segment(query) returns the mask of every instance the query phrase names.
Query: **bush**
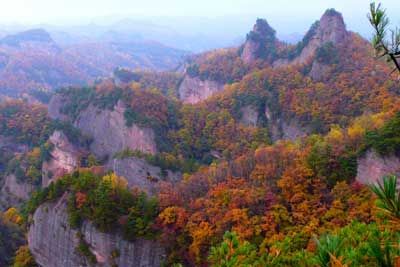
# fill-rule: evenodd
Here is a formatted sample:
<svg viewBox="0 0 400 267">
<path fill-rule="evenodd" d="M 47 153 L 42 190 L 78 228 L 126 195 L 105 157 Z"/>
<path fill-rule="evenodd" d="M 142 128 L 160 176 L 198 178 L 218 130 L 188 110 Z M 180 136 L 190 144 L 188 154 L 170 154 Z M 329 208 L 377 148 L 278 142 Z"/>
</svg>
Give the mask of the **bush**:
<svg viewBox="0 0 400 267">
<path fill-rule="evenodd" d="M 366 148 L 372 148 L 382 155 L 386 155 L 395 153 L 397 155 L 400 151 L 400 112 L 399 112 L 381 128 L 377 130 L 367 132 L 365 138 Z"/>
</svg>

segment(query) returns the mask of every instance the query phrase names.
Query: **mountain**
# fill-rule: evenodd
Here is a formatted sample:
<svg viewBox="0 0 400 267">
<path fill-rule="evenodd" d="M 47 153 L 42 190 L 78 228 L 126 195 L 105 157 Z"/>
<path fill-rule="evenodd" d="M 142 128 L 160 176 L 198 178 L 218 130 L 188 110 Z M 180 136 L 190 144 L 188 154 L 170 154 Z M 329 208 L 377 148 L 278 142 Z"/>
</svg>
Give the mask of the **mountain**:
<svg viewBox="0 0 400 267">
<path fill-rule="evenodd" d="M 47 105 L 25 99 L 5 99 L 0 104 L 0 208 L 0 229 L 9 229 L 10 225 L 27 236 L 26 244 L 17 237 L 9 248 L 0 250 L 6 257 L 7 264 L 12 261 L 11 250 L 18 246 L 16 261 L 35 262 L 42 266 L 159 266 L 163 264 L 170 266 L 328 266 L 340 261 L 340 265 L 377 266 L 381 257 L 367 251 L 380 248 L 382 244 L 387 244 L 387 260 L 394 263 L 399 257 L 396 247 L 399 220 L 394 210 L 375 200 L 380 197 L 368 185 L 382 181 L 386 175 L 400 175 L 400 88 L 387 63 L 373 57 L 373 47 L 358 34 L 348 31 L 340 13 L 329 8 L 297 44 L 288 44 L 278 39 L 276 32 L 265 19 L 258 19 L 242 45 L 188 56 L 181 72 L 165 71 L 159 72 L 116 68 L 111 76 L 98 79 L 92 86 L 63 88 L 55 91 Z M 87 64 L 97 55 L 95 66 L 108 56 L 96 54 L 100 49 L 89 46 L 79 57 Z M 385 183 L 391 199 L 399 185 L 394 179 Z M 130 51 L 131 47 L 122 46 L 117 49 Z M 49 98 L 45 91 L 40 91 L 43 99 Z"/>
<path fill-rule="evenodd" d="M 14 46 L 18 47 L 24 43 L 32 42 L 45 43 L 53 43 L 53 41 L 49 33 L 42 29 L 33 29 L 31 30 L 30 30 L 19 33 L 12 35 L 5 36 L 4 38 L 0 39 L 0 44 L 2 44 L 10 46 Z"/>
<path fill-rule="evenodd" d="M 89 84 L 94 82 L 98 77 L 109 76 L 116 67 L 124 67 L 133 69 L 137 68 L 157 70 L 164 70 L 173 69 L 179 66 L 186 52 L 170 48 L 155 42 L 132 41 L 126 42 L 92 42 L 88 43 L 82 42 L 66 46 L 60 46 L 54 42 L 49 33 L 41 29 L 35 29 L 4 37 L 0 41 L 0 92 L 13 95 L 35 89 L 45 89 L 49 90 L 68 86 Z"/>
</svg>

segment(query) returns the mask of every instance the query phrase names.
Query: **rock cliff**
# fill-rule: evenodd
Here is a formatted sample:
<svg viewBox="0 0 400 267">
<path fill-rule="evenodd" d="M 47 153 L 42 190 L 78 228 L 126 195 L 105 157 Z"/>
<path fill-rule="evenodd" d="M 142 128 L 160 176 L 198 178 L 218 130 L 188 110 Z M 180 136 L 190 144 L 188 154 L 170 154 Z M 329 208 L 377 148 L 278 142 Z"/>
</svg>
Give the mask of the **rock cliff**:
<svg viewBox="0 0 400 267">
<path fill-rule="evenodd" d="M 153 154 L 157 152 L 154 134 L 153 130 L 149 128 L 141 128 L 135 125 L 127 128 L 124 116 L 125 107 L 120 100 L 113 110 L 101 109 L 95 107 L 91 105 L 81 113 L 75 122 L 75 126 L 80 129 L 83 134 L 93 138 L 93 142 L 91 144 L 90 149 L 98 158 L 111 157 L 116 153 L 124 149 L 128 148 L 132 150 L 139 150 L 143 152 Z"/>
<path fill-rule="evenodd" d="M 13 174 L 9 174 L 4 177 L 4 183 L 0 191 L 0 210 L 4 210 L 10 207 L 16 207 L 20 206 L 22 202 L 28 200 L 32 191 L 34 190 L 34 186 L 32 184 L 25 182 L 18 182 L 16 176 Z"/>
<path fill-rule="evenodd" d="M 139 239 L 133 242 L 127 242 L 118 234 L 109 234 L 98 232 L 90 222 L 84 222 L 81 228 L 77 230 L 70 228 L 68 222 L 66 194 L 62 198 L 55 203 L 46 203 L 40 206 L 36 211 L 33 217 L 33 222 L 29 229 L 28 237 L 29 247 L 36 261 L 40 266 L 47 267 L 60 267 L 95 266 L 121 266 L 156 267 L 161 266 L 164 256 L 164 249 L 155 241 Z M 76 248 L 80 241 L 78 235 L 79 231 L 82 237 L 88 245 L 90 250 L 96 257 L 97 264 L 90 264 L 86 258 L 77 252 Z M 113 257 L 112 252 L 116 252 Z"/>
<path fill-rule="evenodd" d="M 127 148 L 134 150 L 139 150 L 143 152 L 153 154 L 157 152 L 157 149 L 153 130 L 149 128 L 141 128 L 134 124 L 130 127 L 126 126 L 124 114 L 126 108 L 122 101 L 119 101 L 112 110 L 108 109 L 101 109 L 94 106 L 90 105 L 80 113 L 75 122 L 70 118 L 61 112 L 64 104 L 69 100 L 58 93 L 52 97 L 48 107 L 48 113 L 51 118 L 66 121 L 70 121 L 86 136 L 91 137 L 93 141 L 90 147 L 91 152 L 98 158 L 111 158 L 115 153 Z"/>
<path fill-rule="evenodd" d="M 381 181 L 382 177 L 386 175 L 400 175 L 400 158 L 394 155 L 386 156 L 385 157 L 380 155 L 374 150 L 369 150 L 363 156 L 358 159 L 357 178 L 356 178 L 360 183 L 367 184 L 372 184 Z"/>
<path fill-rule="evenodd" d="M 48 114 L 50 118 L 57 120 L 65 121 L 69 121 L 69 117 L 61 112 L 63 106 L 68 100 L 68 98 L 60 94 L 54 94 L 51 98 L 51 99 L 48 105 Z"/>
<path fill-rule="evenodd" d="M 72 144 L 68 139 L 62 131 L 56 131 L 50 136 L 49 140 L 54 146 L 51 152 L 51 159 L 43 163 L 42 168 L 42 186 L 44 187 L 48 186 L 51 182 L 60 177 L 66 174 L 71 172 L 79 166 L 79 157 L 80 153 L 79 149 Z"/>
<path fill-rule="evenodd" d="M 290 120 L 283 118 L 280 116 L 274 116 L 270 108 L 266 104 L 265 111 L 265 116 L 267 120 L 270 134 L 272 141 L 275 142 L 282 139 L 287 140 L 291 140 L 293 141 L 299 138 L 305 137 L 311 132 L 309 128 L 301 126 L 297 119 L 290 119 Z"/>
<path fill-rule="evenodd" d="M 240 109 L 242 115 L 241 118 L 241 123 L 247 126 L 252 126 L 256 127 L 257 126 L 259 113 L 256 108 L 252 105 L 248 105 L 243 107 Z"/>
<path fill-rule="evenodd" d="M 206 99 L 215 93 L 223 90 L 224 85 L 216 81 L 206 80 L 202 80 L 198 77 L 191 77 L 188 75 L 186 75 L 179 87 L 179 98 L 185 103 L 194 104 Z"/>
<path fill-rule="evenodd" d="M 275 55 L 276 51 L 276 45 L 278 41 L 275 35 L 276 34 L 275 30 L 270 27 L 266 20 L 262 19 L 258 19 L 253 29 L 247 36 L 246 41 L 243 47 L 243 50 L 241 54 L 241 58 L 245 64 L 253 64 L 256 60 L 261 59 L 269 61 L 272 61 Z"/>
<path fill-rule="evenodd" d="M 148 164 L 145 160 L 134 157 L 122 159 L 115 159 L 111 160 L 108 164 L 107 169 L 111 170 L 120 176 L 123 176 L 128 182 L 129 187 L 135 187 L 145 191 L 151 195 L 156 193 L 158 189 L 159 182 L 163 180 L 174 181 L 178 181 L 181 177 L 181 173 L 174 173 L 168 170 L 163 176 L 161 169 L 158 167 Z"/>
<path fill-rule="evenodd" d="M 349 33 L 347 32 L 345 23 L 341 14 L 333 9 L 328 9 L 324 14 L 319 21 L 314 24 L 309 31 L 305 36 L 301 44 L 302 45 L 300 54 L 291 60 L 285 59 L 278 59 L 273 63 L 274 67 L 280 67 L 290 65 L 298 65 L 308 63 L 313 59 L 318 48 L 328 43 L 332 43 L 334 45 L 341 45 L 345 42 L 349 35 Z"/>
</svg>

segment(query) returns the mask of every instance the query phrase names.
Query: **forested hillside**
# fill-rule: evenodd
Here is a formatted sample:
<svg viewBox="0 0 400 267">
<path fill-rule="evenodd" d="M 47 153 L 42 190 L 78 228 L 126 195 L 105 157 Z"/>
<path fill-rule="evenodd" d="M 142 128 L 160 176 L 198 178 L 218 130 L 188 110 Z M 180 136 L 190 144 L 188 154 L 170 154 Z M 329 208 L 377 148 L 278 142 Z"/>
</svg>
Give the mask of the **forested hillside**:
<svg viewBox="0 0 400 267">
<path fill-rule="evenodd" d="M 138 42 L 85 42 L 64 46 L 58 45 L 44 29 L 34 29 L 23 32 L 6 36 L 0 40 L 0 94 L 15 96 L 23 92 L 41 89 L 52 90 L 60 87 L 71 86 L 80 86 L 93 83 L 97 78 L 108 76 L 118 67 L 139 68 L 156 71 L 163 70 L 173 70 L 180 66 L 186 52 L 168 47 L 158 43 L 142 41 Z"/>
<path fill-rule="evenodd" d="M 184 73 L 139 71 L 118 67 L 111 77 L 98 80 L 93 86 L 64 88 L 56 91 L 47 105 L 20 100 L 6 101 L 0 104 L 0 165 L 1 177 L 0 206 L 4 212 L 0 225 L 0 230 L 8 235 L 17 233 L 12 248 L 0 244 L 0 251 L 10 263 L 15 248 L 20 246 L 14 266 L 27 266 L 34 260 L 41 266 L 135 266 L 397 266 L 400 260 L 400 182 L 396 177 L 400 172 L 400 86 L 388 63 L 375 58 L 373 47 L 357 34 L 347 31 L 341 14 L 330 8 L 312 26 L 301 42 L 290 46 L 276 38 L 276 33 L 266 20 L 258 19 L 243 45 L 237 48 L 222 49 L 192 56 L 185 62 Z M 28 245 L 19 238 L 20 232 L 27 232 Z"/>
</svg>

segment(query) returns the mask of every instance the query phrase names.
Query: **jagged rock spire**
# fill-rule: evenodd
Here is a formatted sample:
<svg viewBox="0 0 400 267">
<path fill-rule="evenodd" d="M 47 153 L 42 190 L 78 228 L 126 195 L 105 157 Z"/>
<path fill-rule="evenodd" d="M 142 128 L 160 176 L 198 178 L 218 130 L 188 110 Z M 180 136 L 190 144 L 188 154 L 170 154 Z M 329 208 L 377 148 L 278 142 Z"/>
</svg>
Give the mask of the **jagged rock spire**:
<svg viewBox="0 0 400 267">
<path fill-rule="evenodd" d="M 248 34 L 243 49 L 241 56 L 242 60 L 247 64 L 251 64 L 258 59 L 262 59 L 272 61 L 276 53 L 276 42 L 277 42 L 275 30 L 271 27 L 265 19 L 257 19 L 252 31 Z"/>
</svg>

